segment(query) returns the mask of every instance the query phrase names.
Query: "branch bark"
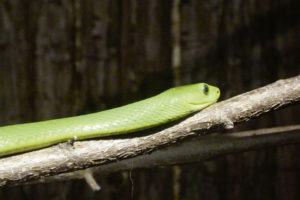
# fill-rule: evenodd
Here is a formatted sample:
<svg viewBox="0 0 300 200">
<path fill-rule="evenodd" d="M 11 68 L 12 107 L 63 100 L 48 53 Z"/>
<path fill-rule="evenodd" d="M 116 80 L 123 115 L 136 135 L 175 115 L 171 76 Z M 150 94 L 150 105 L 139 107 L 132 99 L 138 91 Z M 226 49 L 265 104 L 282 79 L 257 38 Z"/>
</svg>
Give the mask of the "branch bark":
<svg viewBox="0 0 300 200">
<path fill-rule="evenodd" d="M 226 135 L 213 134 L 200 136 L 162 149 L 149 154 L 141 155 L 133 158 L 127 159 L 117 162 L 110 163 L 96 167 L 90 168 L 86 170 L 80 170 L 73 172 L 66 173 L 55 176 L 40 179 L 36 182 L 48 182 L 78 179 L 86 179 L 86 175 L 91 176 L 91 174 L 103 175 L 118 171 L 130 170 L 140 168 L 151 168 L 159 166 L 174 165 L 199 162 L 218 156 L 234 153 L 252 150 L 256 150 L 262 148 L 295 144 L 300 144 L 300 125 L 291 125 L 293 126 L 278 127 L 247 131 L 226 134 Z M 86 183 L 90 183 L 88 179 Z M 92 185 L 91 188 L 95 188 Z"/>
<path fill-rule="evenodd" d="M 278 81 L 274 83 L 237 96 L 213 105 L 209 107 L 173 126 L 149 135 L 131 138 L 130 133 L 127 138 L 116 137 L 114 138 L 75 142 L 73 146 L 69 145 L 65 143 L 36 151 L 26 153 L 0 159 L 0 186 L 13 185 L 40 179 L 40 178 L 97 166 L 101 166 L 110 163 L 117 163 L 118 161 L 153 152 L 153 151 L 164 147 L 170 145 L 190 136 L 203 133 L 211 132 L 217 128 L 232 128 L 233 124 L 243 122 L 267 112 L 295 102 L 300 101 L 300 75 L 292 78 Z M 222 149 L 225 154 L 227 149 Z M 215 142 L 214 145 L 219 146 Z M 210 150 L 208 147 L 208 155 Z"/>
</svg>

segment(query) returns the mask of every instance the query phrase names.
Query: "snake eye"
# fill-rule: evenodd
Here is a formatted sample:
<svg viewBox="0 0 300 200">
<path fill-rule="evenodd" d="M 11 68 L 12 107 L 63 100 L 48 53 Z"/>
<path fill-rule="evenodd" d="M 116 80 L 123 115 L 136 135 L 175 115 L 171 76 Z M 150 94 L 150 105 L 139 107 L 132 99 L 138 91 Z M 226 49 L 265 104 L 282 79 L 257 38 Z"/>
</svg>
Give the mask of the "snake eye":
<svg viewBox="0 0 300 200">
<path fill-rule="evenodd" d="M 207 85 L 203 85 L 203 92 L 206 96 L 207 95 L 209 91 L 209 87 Z"/>
</svg>

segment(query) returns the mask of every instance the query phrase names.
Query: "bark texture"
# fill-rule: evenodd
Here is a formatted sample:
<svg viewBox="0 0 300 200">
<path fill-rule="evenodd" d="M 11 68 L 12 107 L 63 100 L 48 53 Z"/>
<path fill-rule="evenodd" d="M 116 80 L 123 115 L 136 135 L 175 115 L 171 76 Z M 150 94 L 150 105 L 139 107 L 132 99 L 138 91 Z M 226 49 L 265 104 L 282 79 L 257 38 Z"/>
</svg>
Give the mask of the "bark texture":
<svg viewBox="0 0 300 200">
<path fill-rule="evenodd" d="M 219 156 L 246 151 L 255 150 L 277 146 L 300 144 L 300 125 L 295 126 L 288 126 L 262 129 L 232 133 L 230 133 L 223 135 L 217 134 L 201 135 L 195 138 L 174 144 L 151 153 L 142 155 L 132 158 L 106 164 L 84 170 L 80 170 L 49 177 L 45 177 L 33 182 L 26 182 L 29 184 L 40 182 L 44 183 L 47 182 L 60 181 L 76 179 L 87 179 L 86 176 L 101 175 L 109 174 L 113 172 L 143 168 L 151 168 L 156 167 L 192 163 L 204 161 Z"/>
</svg>

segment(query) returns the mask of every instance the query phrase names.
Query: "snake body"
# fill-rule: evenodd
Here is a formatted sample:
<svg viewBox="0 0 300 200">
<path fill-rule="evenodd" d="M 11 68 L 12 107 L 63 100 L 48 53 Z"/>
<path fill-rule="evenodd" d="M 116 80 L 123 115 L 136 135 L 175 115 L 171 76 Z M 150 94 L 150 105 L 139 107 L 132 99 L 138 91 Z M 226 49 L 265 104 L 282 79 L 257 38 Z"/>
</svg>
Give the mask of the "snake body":
<svg viewBox="0 0 300 200">
<path fill-rule="evenodd" d="M 153 97 L 120 107 L 95 113 L 77 116 L 23 124 L 11 125 L 0 127 L 0 156 L 3 156 L 38 149 L 62 142 L 74 139 L 79 140 L 90 138 L 114 135 L 123 134 L 145 129 L 153 127 L 167 122 L 172 121 L 204 108 L 216 102 L 221 94 L 218 88 L 204 83 L 194 84 L 172 88 L 161 93 Z"/>
</svg>

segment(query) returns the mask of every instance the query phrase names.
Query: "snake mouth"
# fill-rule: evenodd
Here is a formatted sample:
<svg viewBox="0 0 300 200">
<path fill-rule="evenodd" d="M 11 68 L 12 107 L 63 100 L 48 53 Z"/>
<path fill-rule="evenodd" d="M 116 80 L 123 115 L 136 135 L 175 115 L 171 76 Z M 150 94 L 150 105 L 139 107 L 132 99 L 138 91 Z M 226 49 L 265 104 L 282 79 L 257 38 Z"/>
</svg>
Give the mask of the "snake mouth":
<svg viewBox="0 0 300 200">
<path fill-rule="evenodd" d="M 189 104 L 197 108 L 198 109 L 202 109 L 211 105 L 212 104 L 216 103 L 218 100 L 220 96 L 220 90 L 218 88 L 214 87 L 215 90 L 213 94 L 210 94 L 212 95 L 208 97 L 201 100 L 201 103 L 200 101 L 198 102 L 189 102 Z"/>
<path fill-rule="evenodd" d="M 203 103 L 203 102 L 200 104 L 195 103 L 191 103 L 189 104 L 197 107 L 204 108 L 208 106 L 217 102 L 217 98 L 215 101 L 208 101 Z"/>
</svg>

